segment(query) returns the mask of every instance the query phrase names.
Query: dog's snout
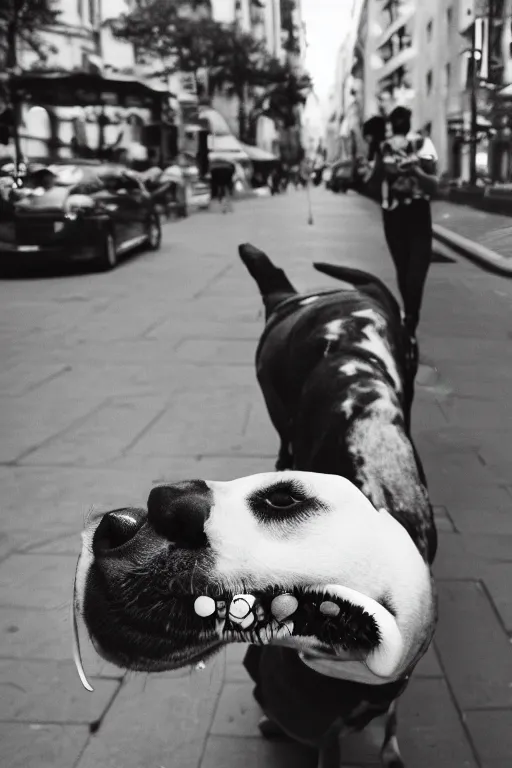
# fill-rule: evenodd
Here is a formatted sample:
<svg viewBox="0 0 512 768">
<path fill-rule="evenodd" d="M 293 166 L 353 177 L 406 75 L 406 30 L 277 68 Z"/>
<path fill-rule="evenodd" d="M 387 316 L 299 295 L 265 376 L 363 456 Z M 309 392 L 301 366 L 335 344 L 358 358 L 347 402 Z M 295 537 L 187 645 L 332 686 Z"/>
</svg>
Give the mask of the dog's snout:
<svg viewBox="0 0 512 768">
<path fill-rule="evenodd" d="M 153 488 L 148 499 L 148 520 L 150 524 L 157 533 L 182 548 L 193 549 L 207 546 L 208 542 L 204 529 L 205 522 L 209 516 L 213 500 L 212 492 L 206 483 L 200 480 L 194 480 Z"/>
<path fill-rule="evenodd" d="M 141 528 L 144 523 L 146 516 L 144 510 L 122 509 L 105 513 L 94 534 L 92 544 L 93 553 L 97 558 L 107 554 L 111 551 L 129 542 Z"/>
</svg>

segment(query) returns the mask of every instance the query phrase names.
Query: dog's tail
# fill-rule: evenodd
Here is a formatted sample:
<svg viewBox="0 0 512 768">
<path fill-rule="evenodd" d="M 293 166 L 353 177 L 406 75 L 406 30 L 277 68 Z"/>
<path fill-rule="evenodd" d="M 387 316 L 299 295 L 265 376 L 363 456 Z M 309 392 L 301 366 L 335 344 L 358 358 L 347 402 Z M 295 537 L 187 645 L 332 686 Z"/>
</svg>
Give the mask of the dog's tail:
<svg viewBox="0 0 512 768">
<path fill-rule="evenodd" d="M 298 293 L 287 277 L 283 270 L 275 266 L 269 257 L 263 252 L 247 242 L 239 246 L 239 254 L 249 273 L 257 283 L 267 314 L 267 318 L 278 304 Z"/>
<path fill-rule="evenodd" d="M 362 270 L 349 267 L 324 263 L 314 263 L 314 268 L 320 272 L 334 278 L 348 283 L 374 298 L 380 298 L 385 300 L 399 318 L 400 316 L 400 307 L 395 297 L 388 287 L 378 278 L 373 275 Z"/>
</svg>

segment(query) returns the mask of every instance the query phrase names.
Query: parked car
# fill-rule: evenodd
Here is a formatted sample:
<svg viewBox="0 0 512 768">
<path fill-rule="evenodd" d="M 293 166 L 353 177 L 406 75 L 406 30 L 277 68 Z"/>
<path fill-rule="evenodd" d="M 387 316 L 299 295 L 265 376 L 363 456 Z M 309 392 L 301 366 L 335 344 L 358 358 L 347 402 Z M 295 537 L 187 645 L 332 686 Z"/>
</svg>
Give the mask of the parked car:
<svg viewBox="0 0 512 768">
<path fill-rule="evenodd" d="M 115 267 L 120 257 L 137 247 L 144 246 L 152 250 L 159 249 L 161 242 L 160 220 L 153 201 L 139 174 L 120 165 L 70 160 L 61 163 L 29 169 L 20 188 L 13 189 L 7 200 L 3 197 L 0 203 L 0 252 L 15 255 L 31 255 L 41 259 L 60 258 L 77 262 L 90 262 L 96 269 L 105 271 Z"/>
<path fill-rule="evenodd" d="M 326 186 L 329 189 L 336 193 L 341 192 L 345 193 L 349 189 L 353 188 L 355 180 L 354 177 L 354 161 L 349 159 L 336 162 L 331 166 L 331 174 Z"/>
</svg>

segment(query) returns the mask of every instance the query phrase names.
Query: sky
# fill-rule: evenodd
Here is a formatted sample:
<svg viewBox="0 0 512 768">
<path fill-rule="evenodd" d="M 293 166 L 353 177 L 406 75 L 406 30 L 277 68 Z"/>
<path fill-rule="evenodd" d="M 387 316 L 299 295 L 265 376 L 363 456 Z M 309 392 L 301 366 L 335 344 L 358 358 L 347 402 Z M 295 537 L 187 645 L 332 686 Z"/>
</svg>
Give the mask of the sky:
<svg viewBox="0 0 512 768">
<path fill-rule="evenodd" d="M 314 81 L 315 91 L 320 101 L 324 113 L 327 109 L 327 104 L 329 93 L 334 83 L 337 50 L 340 46 L 346 30 L 349 24 L 353 0 L 302 0 L 302 10 L 303 20 L 306 25 L 306 34 L 308 46 L 306 57 L 306 67 Z"/>
</svg>

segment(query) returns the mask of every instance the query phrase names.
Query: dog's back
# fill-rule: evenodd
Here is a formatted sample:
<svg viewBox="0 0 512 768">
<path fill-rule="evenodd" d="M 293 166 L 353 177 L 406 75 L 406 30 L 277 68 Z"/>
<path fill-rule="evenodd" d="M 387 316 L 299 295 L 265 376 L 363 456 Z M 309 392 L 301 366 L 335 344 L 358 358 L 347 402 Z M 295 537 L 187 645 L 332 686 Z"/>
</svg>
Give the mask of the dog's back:
<svg viewBox="0 0 512 768">
<path fill-rule="evenodd" d="M 343 475 L 356 484 L 377 508 L 385 507 L 404 525 L 424 556 L 432 562 L 437 544 L 423 470 L 408 431 L 403 333 L 398 306 L 393 296 L 380 281 L 361 271 L 319 264 L 320 271 L 360 284 L 355 288 L 299 295 L 282 270 L 275 267 L 267 256 L 251 246 L 241 246 L 241 257 L 259 286 L 267 312 L 267 324 L 259 343 L 256 358 L 257 376 L 271 420 L 281 438 L 280 468 L 287 468 L 285 454 L 289 457 L 289 468 Z"/>
</svg>

